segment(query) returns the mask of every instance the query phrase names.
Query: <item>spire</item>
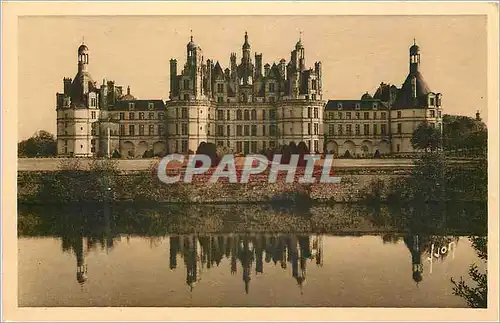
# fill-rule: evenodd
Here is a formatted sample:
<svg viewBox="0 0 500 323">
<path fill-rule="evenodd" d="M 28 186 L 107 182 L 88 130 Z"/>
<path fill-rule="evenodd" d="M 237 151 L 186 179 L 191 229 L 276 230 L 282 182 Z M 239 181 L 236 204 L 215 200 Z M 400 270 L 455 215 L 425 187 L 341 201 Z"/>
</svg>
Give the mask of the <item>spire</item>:
<svg viewBox="0 0 500 323">
<path fill-rule="evenodd" d="M 192 29 L 190 29 L 190 41 L 193 42 L 193 36 Z"/>
<path fill-rule="evenodd" d="M 130 95 L 130 86 L 128 86 L 127 89 L 127 95 Z"/>
<path fill-rule="evenodd" d="M 245 30 L 244 42 L 243 47 L 244 50 L 247 49 L 249 50 L 250 49 L 250 45 L 248 41 L 248 34 Z"/>
</svg>

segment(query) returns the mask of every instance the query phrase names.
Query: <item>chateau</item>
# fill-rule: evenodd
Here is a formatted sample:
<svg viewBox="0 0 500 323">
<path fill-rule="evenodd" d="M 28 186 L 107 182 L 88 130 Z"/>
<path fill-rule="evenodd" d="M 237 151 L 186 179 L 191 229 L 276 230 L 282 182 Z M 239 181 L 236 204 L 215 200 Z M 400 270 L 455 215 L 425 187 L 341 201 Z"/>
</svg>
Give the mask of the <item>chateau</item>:
<svg viewBox="0 0 500 323">
<path fill-rule="evenodd" d="M 382 83 L 373 96 L 367 93 L 358 100 L 332 100 L 324 102 L 322 92 L 322 63 L 316 61 L 313 68 L 306 67 L 304 46 L 300 37 L 288 60 L 280 59 L 279 63 L 263 64 L 263 55 L 259 52 L 252 55 L 249 34 L 245 33 L 240 62 L 236 53 L 230 53 L 230 65 L 224 69 L 218 60 L 204 59 L 202 48 L 195 43 L 192 36 L 186 48 L 186 63 L 178 72 L 177 59 L 170 59 L 170 97 L 168 101 L 135 99 L 128 86 L 126 93 L 112 81 L 103 80 L 99 87 L 89 74 L 89 48 L 83 43 L 78 49 L 78 71 L 74 79 L 64 78 L 64 93 L 57 93 L 57 132 L 58 154 L 62 156 L 77 156 L 110 155 L 118 151 L 123 158 L 139 158 L 147 154 L 183 153 L 194 152 L 202 141 L 214 143 L 225 153 L 257 153 L 292 142 L 305 142 L 312 152 L 326 152 L 347 156 L 413 153 L 410 141 L 414 129 L 422 122 L 428 122 L 433 126 L 441 128 L 441 94 L 432 92 L 426 84 L 420 72 L 420 49 L 415 43 L 410 47 L 409 74 L 401 88 Z"/>
</svg>

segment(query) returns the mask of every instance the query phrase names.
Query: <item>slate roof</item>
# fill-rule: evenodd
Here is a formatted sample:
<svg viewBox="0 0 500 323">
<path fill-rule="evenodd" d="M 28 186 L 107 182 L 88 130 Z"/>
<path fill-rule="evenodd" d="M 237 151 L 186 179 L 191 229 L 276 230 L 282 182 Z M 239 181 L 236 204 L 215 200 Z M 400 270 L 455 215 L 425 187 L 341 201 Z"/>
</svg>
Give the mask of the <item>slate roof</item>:
<svg viewBox="0 0 500 323">
<path fill-rule="evenodd" d="M 407 77 L 401 88 L 398 92 L 398 94 L 393 107 L 398 109 L 405 108 L 413 108 L 416 103 L 420 103 L 425 102 L 427 94 L 432 92 L 428 86 L 420 72 L 416 72 L 414 73 L 410 73 Z M 416 78 L 416 91 L 417 99 L 415 102 L 412 98 L 412 86 L 411 81 L 413 76 L 417 77 Z"/>
<path fill-rule="evenodd" d="M 110 110 L 121 111 L 129 111 L 129 103 L 135 103 L 135 107 L 132 111 L 150 111 L 149 108 L 149 103 L 154 103 L 154 111 L 164 111 L 165 109 L 165 103 L 161 100 L 157 99 L 154 99 L 150 100 L 122 100 L 117 102 L 114 106 L 110 107 Z"/>
<path fill-rule="evenodd" d="M 325 107 L 325 111 L 332 110 L 338 110 L 338 104 L 341 103 L 342 105 L 342 110 L 354 111 L 355 109 L 357 112 L 356 104 L 359 104 L 359 110 L 373 110 L 373 104 L 377 104 L 377 109 L 387 109 L 387 105 L 383 102 L 379 100 L 375 99 L 367 99 L 365 100 L 329 100 Z"/>
</svg>

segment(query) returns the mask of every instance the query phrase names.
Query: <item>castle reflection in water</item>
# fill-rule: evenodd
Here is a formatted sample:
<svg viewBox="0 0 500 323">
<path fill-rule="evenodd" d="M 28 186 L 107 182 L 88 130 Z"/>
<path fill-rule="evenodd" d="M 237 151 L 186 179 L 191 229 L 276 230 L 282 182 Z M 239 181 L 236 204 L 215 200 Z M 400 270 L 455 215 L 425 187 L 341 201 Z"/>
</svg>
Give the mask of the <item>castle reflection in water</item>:
<svg viewBox="0 0 500 323">
<path fill-rule="evenodd" d="M 301 290 L 307 276 L 307 266 L 311 263 L 317 266 L 323 266 L 324 247 L 323 242 L 324 236 L 320 235 L 296 234 L 271 234 L 262 233 L 258 234 L 173 235 L 168 237 L 170 246 L 169 269 L 176 270 L 179 261 L 183 261 L 186 269 L 186 283 L 191 291 L 201 279 L 202 272 L 220 264 L 225 257 L 230 263 L 230 270 L 233 275 L 241 273 L 244 289 L 248 294 L 252 275 L 264 274 L 264 263 L 272 263 L 286 271 L 291 266 L 291 274 Z M 432 245 L 436 245 L 437 250 L 443 250 L 444 247 L 453 245 L 453 253 L 459 238 L 455 237 L 409 235 L 401 236 L 382 236 L 383 243 L 397 243 L 402 239 L 410 253 L 409 258 L 412 264 L 412 270 L 411 277 L 417 285 L 423 278 L 423 265 L 429 256 L 444 259 L 452 252 L 450 247 L 447 252 L 431 254 Z M 78 283 L 83 285 L 87 279 L 88 268 L 85 262 L 85 257 L 88 252 L 100 246 L 101 249 L 110 250 L 121 237 L 85 237 L 81 235 L 73 237 L 62 236 L 62 250 L 68 252 L 73 251 L 76 256 L 76 276 Z"/>
</svg>

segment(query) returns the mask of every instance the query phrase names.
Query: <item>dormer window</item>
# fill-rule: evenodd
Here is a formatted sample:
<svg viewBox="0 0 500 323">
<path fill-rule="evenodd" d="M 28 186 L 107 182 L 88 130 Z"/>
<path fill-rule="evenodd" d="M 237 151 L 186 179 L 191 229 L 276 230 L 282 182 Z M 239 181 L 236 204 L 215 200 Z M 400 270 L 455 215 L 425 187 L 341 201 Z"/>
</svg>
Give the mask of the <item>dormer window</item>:
<svg viewBox="0 0 500 323">
<path fill-rule="evenodd" d="M 129 110 L 134 110 L 135 108 L 135 103 L 129 103 Z"/>
<path fill-rule="evenodd" d="M 154 103 L 150 103 L 152 102 L 148 103 L 148 109 L 150 110 L 154 110 Z"/>
<path fill-rule="evenodd" d="M 342 103 L 338 103 L 337 106 L 338 109 L 342 109 Z"/>
<path fill-rule="evenodd" d="M 377 103 L 373 103 L 373 109 L 377 109 L 378 108 L 378 104 Z"/>
<path fill-rule="evenodd" d="M 360 104 L 358 103 L 355 104 L 355 109 L 360 109 Z"/>
<path fill-rule="evenodd" d="M 435 104 L 435 98 L 434 97 L 430 97 L 429 101 L 429 105 L 432 106 L 436 105 Z"/>
</svg>

